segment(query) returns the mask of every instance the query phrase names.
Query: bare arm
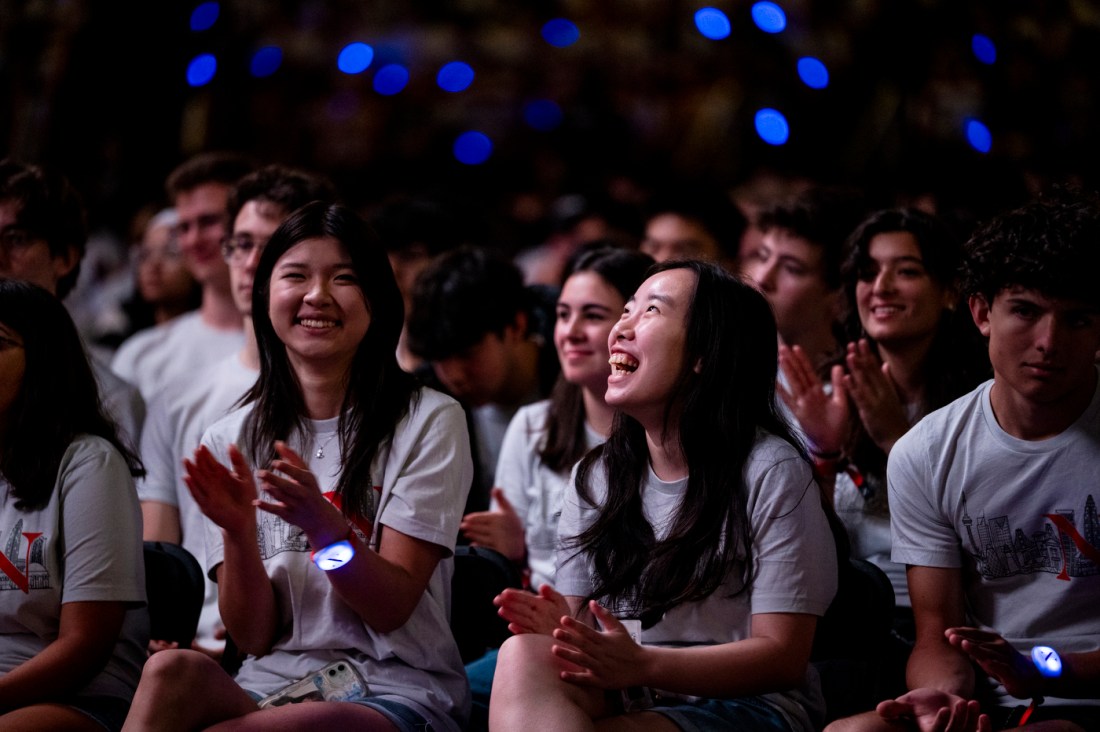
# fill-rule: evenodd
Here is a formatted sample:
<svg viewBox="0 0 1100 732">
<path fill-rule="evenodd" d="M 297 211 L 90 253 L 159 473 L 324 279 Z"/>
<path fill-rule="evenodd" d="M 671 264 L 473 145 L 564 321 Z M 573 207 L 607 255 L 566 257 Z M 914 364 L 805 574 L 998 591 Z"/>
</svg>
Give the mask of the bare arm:
<svg viewBox="0 0 1100 732">
<path fill-rule="evenodd" d="M 968 699 L 974 692 L 974 678 L 972 668 L 966 656 L 951 646 L 945 635 L 945 630 L 964 624 L 964 606 L 961 570 L 911 566 L 906 571 L 916 624 L 916 641 L 907 666 L 907 681 L 910 689 L 929 687 Z"/>
<path fill-rule="evenodd" d="M 609 612 L 591 602 L 589 608 L 604 629 L 600 632 L 579 621 L 567 618 L 553 636 L 562 643 L 554 646 L 554 654 L 581 667 L 583 671 L 563 673 L 563 677 L 576 683 L 608 689 L 647 686 L 678 693 L 722 698 L 771 692 L 791 688 L 801 683 L 806 673 L 817 617 L 809 614 L 779 613 L 756 614 L 752 618 L 750 638 L 717 645 L 682 648 L 642 646 L 633 642 L 626 630 Z"/>
<path fill-rule="evenodd" d="M 0 709 L 9 710 L 68 696 L 84 686 L 105 667 L 118 640 L 126 611 L 125 603 L 104 601 L 68 602 L 61 606 L 59 632 L 57 638 L 38 654 L 0 677 Z"/>
</svg>

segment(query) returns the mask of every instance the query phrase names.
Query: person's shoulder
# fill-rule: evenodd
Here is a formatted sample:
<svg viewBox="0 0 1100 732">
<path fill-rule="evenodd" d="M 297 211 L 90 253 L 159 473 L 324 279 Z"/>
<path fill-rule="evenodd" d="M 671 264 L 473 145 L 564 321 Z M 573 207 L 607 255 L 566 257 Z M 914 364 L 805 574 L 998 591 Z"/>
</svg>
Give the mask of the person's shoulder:
<svg viewBox="0 0 1100 732">
<path fill-rule="evenodd" d="M 80 433 L 75 436 L 68 446 L 62 458 L 59 468 L 59 475 L 86 465 L 97 471 L 118 471 L 129 475 L 129 468 L 123 455 L 114 444 L 105 438 L 94 434 Z"/>
<path fill-rule="evenodd" d="M 748 456 L 748 462 L 773 464 L 791 461 L 805 462 L 802 454 L 790 441 L 772 433 L 761 430 L 757 434 L 755 441 Z"/>
<path fill-rule="evenodd" d="M 904 449 L 909 449 L 905 446 L 929 439 L 938 440 L 974 419 L 981 417 L 983 405 L 987 400 L 993 381 L 989 380 L 979 385 L 969 392 L 924 416 L 898 440 L 891 452 L 900 446 Z"/>
<path fill-rule="evenodd" d="M 249 403 L 235 409 L 216 420 L 206 429 L 202 439 L 203 443 L 236 443 L 242 431 L 244 420 L 252 410 L 254 403 Z"/>
<path fill-rule="evenodd" d="M 550 399 L 545 399 L 525 405 L 519 408 L 513 418 L 513 422 L 525 425 L 529 428 L 540 428 L 544 423 L 550 407 Z"/>
</svg>

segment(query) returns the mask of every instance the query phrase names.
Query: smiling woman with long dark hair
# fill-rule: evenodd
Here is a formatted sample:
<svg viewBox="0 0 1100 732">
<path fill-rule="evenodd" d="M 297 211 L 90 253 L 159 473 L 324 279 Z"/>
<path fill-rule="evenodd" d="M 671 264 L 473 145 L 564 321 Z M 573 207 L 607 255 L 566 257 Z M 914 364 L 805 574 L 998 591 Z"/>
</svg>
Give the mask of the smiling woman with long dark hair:
<svg viewBox="0 0 1100 732">
<path fill-rule="evenodd" d="M 604 399 L 618 410 L 609 439 L 579 462 L 574 489 L 566 492 L 559 529 L 557 590 L 544 586 L 537 595 L 509 589 L 497 600 L 515 635 L 502 645 L 490 708 L 491 729 L 510 730 L 525 724 L 547 729 L 588 729 L 611 717 L 650 730 L 702 729 L 813 730 L 823 715 L 815 675 L 807 668 L 814 629 L 836 591 L 835 546 L 810 466 L 775 407 L 776 331 L 770 308 L 759 292 L 716 266 L 691 260 L 658 264 L 630 300 L 608 339 L 612 369 Z"/>
<path fill-rule="evenodd" d="M 367 225 L 346 207 L 316 201 L 293 213 L 275 232 L 262 253 L 255 276 L 252 313 L 262 370 L 243 407 L 211 427 L 187 469 L 188 486 L 207 519 L 207 565 L 219 582 L 219 605 L 228 633 L 248 656 L 234 681 L 204 655 L 191 651 L 165 651 L 150 658 L 126 728 L 195 729 L 233 720 L 233 729 L 299 728 L 385 730 L 437 729 L 458 732 L 468 711 L 468 689 L 458 649 L 450 635 L 448 615 L 453 546 L 473 472 L 462 408 L 450 398 L 423 387 L 398 367 L 395 355 L 403 318 L 402 300 L 383 248 Z M 339 679 L 340 692 L 309 704 L 258 704 L 298 681 Z"/>
</svg>

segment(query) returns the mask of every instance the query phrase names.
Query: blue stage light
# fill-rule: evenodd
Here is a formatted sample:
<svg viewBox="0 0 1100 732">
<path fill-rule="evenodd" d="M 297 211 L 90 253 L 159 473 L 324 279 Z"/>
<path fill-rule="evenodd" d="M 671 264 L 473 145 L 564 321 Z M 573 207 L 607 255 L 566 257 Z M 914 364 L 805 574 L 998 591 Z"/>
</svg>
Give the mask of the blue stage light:
<svg viewBox="0 0 1100 732">
<path fill-rule="evenodd" d="M 559 105 L 552 100 L 531 100 L 524 106 L 523 113 L 525 122 L 531 127 L 540 131 L 550 131 L 557 128 L 563 120 L 563 113 Z"/>
<path fill-rule="evenodd" d="M 804 83 L 808 86 L 815 89 L 823 89 L 827 87 L 829 83 L 829 73 L 827 68 L 821 60 L 811 57 L 803 57 L 797 61 L 797 69 L 799 76 Z"/>
<path fill-rule="evenodd" d="M 580 33 L 578 28 L 572 21 L 562 18 L 558 18 L 549 21 L 543 25 L 541 32 L 542 36 L 546 42 L 553 46 L 560 48 L 568 47 L 573 44 L 579 39 Z"/>
<path fill-rule="evenodd" d="M 351 75 L 362 73 L 369 67 L 373 59 L 374 53 L 373 49 L 370 45 L 360 42 L 353 42 L 343 48 L 338 57 L 338 69 L 344 73 Z"/>
<path fill-rule="evenodd" d="M 988 65 L 993 64 L 996 60 L 997 53 L 995 44 L 989 37 L 982 34 L 975 34 L 972 38 L 972 50 L 976 58 L 981 62 Z"/>
<path fill-rule="evenodd" d="M 220 12 L 220 4 L 217 2 L 204 2 L 195 7 L 190 17 L 190 27 L 192 31 L 197 32 L 204 31 L 212 27 L 218 19 Z"/>
<path fill-rule="evenodd" d="M 373 87 L 377 93 L 388 96 L 396 94 L 404 90 L 408 83 L 410 76 L 409 70 L 399 64 L 388 64 L 378 69 L 373 80 Z"/>
<path fill-rule="evenodd" d="M 761 1 L 753 4 L 751 13 L 755 24 L 763 31 L 769 33 L 779 33 L 785 30 L 787 22 L 785 13 L 780 6 L 773 2 Z"/>
<path fill-rule="evenodd" d="M 773 145 L 783 145 L 788 141 L 790 129 L 786 118 L 777 110 L 770 108 L 764 108 L 757 111 L 755 118 L 755 127 L 758 134 L 766 143 Z"/>
<path fill-rule="evenodd" d="M 444 65 L 437 74 L 437 83 L 439 87 L 448 92 L 461 92 L 468 88 L 474 80 L 475 72 L 469 64 L 459 61 L 454 61 Z"/>
<path fill-rule="evenodd" d="M 731 32 L 731 24 L 726 14 L 717 8 L 705 7 L 695 12 L 694 18 L 697 29 L 705 37 L 712 40 L 721 40 L 727 38 Z"/>
<path fill-rule="evenodd" d="M 468 165 L 478 165 L 484 163 L 492 153 L 492 143 L 488 137 L 482 133 L 474 131 L 468 131 L 458 136 L 454 142 L 453 153 L 458 161 Z"/>
<path fill-rule="evenodd" d="M 966 124 L 966 134 L 969 144 L 976 150 L 984 154 L 990 152 L 992 145 L 992 136 L 988 127 L 983 123 L 976 119 L 969 119 Z"/>
<path fill-rule="evenodd" d="M 197 56 L 189 63 L 187 71 L 187 80 L 189 85 L 193 87 L 200 87 L 209 83 L 213 78 L 217 69 L 217 62 L 215 57 L 211 54 L 202 54 Z"/>
<path fill-rule="evenodd" d="M 283 55 L 281 49 L 275 46 L 267 46 L 259 49 L 253 54 L 250 65 L 250 73 L 257 78 L 264 78 L 273 75 L 281 65 Z"/>
</svg>

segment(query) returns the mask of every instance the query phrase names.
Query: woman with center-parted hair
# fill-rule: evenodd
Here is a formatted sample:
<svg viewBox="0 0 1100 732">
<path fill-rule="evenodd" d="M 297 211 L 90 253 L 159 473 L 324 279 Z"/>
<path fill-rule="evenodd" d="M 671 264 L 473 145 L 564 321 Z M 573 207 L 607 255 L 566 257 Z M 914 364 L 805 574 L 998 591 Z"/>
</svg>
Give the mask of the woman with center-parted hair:
<svg viewBox="0 0 1100 732">
<path fill-rule="evenodd" d="M 777 338 L 770 308 L 759 292 L 714 265 L 688 260 L 657 265 L 632 297 L 608 338 L 612 369 L 604 399 L 618 410 L 609 439 L 578 463 L 573 489 L 566 491 L 559 528 L 557 590 L 545 584 L 537 595 L 508 589 L 497 600 L 514 633 L 501 648 L 490 704 L 490 729 L 504 731 L 528 726 L 543 729 L 741 729 L 809 732 L 820 725 L 824 706 L 809 659 L 816 621 L 827 609 L 836 589 L 836 550 L 817 484 L 774 404 Z"/>
<path fill-rule="evenodd" d="M 0 729 L 118 730 L 122 725 L 145 659 L 148 634 L 140 513 L 132 477 L 142 473 L 140 462 L 119 439 L 117 429 L 101 409 L 96 382 L 74 324 L 62 303 L 48 291 L 23 281 L 0 279 L 0 488 L 3 492 L 0 516 Z"/>
<path fill-rule="evenodd" d="M 261 357 L 261 375 L 240 409 L 210 428 L 187 468 L 189 487 L 207 518 L 207 566 L 218 578 L 220 611 L 230 636 L 248 655 L 234 680 L 208 658 L 191 650 L 156 653 L 143 676 L 126 729 L 195 729 L 225 724 L 235 729 L 354 728 L 368 730 L 460 729 L 468 712 L 468 687 L 448 620 L 452 552 L 472 474 L 464 415 L 456 401 L 423 387 L 397 366 L 395 351 L 403 320 L 402 300 L 384 251 L 366 224 L 347 208 L 315 201 L 294 213 L 273 233 L 256 270 L 252 314 Z M 323 697 L 322 701 L 260 706 L 261 701 L 315 675 L 323 682 L 305 698 Z"/>
</svg>

